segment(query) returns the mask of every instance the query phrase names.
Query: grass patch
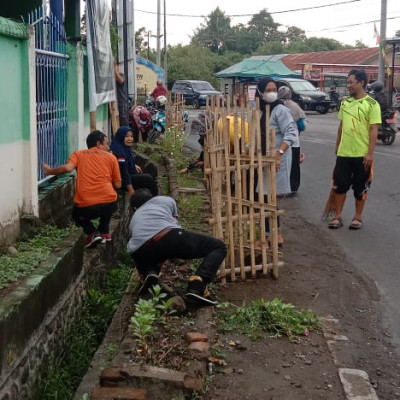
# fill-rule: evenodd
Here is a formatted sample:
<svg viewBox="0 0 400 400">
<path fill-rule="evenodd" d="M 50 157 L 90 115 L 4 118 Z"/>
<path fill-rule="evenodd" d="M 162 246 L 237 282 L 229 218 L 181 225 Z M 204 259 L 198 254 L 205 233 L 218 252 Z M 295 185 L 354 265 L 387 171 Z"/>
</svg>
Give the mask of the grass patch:
<svg viewBox="0 0 400 400">
<path fill-rule="evenodd" d="M 249 307 L 238 307 L 231 304 L 235 309 L 226 311 L 218 310 L 218 318 L 223 322 L 217 326 L 219 331 L 226 332 L 234 331 L 238 333 L 245 334 L 253 340 L 258 340 L 263 338 L 266 334 L 273 337 L 279 337 L 286 336 L 290 338 L 297 335 L 308 335 L 310 331 L 320 328 L 317 316 L 312 312 L 307 310 L 297 309 L 290 303 L 283 303 L 280 299 L 276 298 L 270 301 L 262 299 L 253 300 Z"/>
<path fill-rule="evenodd" d="M 83 303 L 80 314 L 65 333 L 64 338 L 64 344 L 61 354 L 55 352 L 44 361 L 33 400 L 65 400 L 73 398 L 74 394 L 89 366 L 94 354 L 104 337 L 114 313 L 117 309 L 130 277 L 131 272 L 127 264 L 120 261 L 117 267 L 107 272 L 104 281 L 104 285 L 100 290 L 90 289 Z"/>
<path fill-rule="evenodd" d="M 72 232 L 78 230 L 74 225 L 64 229 L 60 229 L 55 226 L 48 225 L 38 229 L 34 237 L 26 240 L 22 240 L 15 245 L 18 251 L 15 255 L 5 254 L 0 257 L 0 290 L 26 276 L 35 270 L 40 263 L 48 259 L 53 249 L 67 236 Z"/>
<path fill-rule="evenodd" d="M 205 220 L 205 219 L 201 217 L 205 214 L 203 210 L 205 206 L 204 199 L 204 195 L 199 193 L 192 193 L 185 195 L 186 194 L 181 194 L 178 201 L 179 217 L 179 221 L 184 229 L 203 232 L 209 232 L 209 227 Z"/>
</svg>

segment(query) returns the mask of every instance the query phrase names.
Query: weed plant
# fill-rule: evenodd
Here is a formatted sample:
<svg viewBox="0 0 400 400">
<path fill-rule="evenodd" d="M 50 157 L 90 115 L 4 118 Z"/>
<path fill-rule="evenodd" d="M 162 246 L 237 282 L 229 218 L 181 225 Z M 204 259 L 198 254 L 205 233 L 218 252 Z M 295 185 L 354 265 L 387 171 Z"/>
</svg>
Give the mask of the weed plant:
<svg viewBox="0 0 400 400">
<path fill-rule="evenodd" d="M 297 335 L 307 335 L 309 331 L 314 330 L 319 328 L 319 323 L 316 315 L 312 312 L 307 310 L 297 309 L 290 303 L 283 303 L 280 299 L 276 298 L 270 301 L 262 299 L 253 300 L 249 307 L 239 307 L 229 304 L 230 311 L 218 311 L 218 317 L 222 320 L 222 324 L 218 324 L 218 329 L 223 332 L 228 332 L 232 331 L 244 334 L 248 336 L 253 340 L 257 340 L 261 339 L 266 335 L 276 337 L 288 336 L 290 338 Z"/>
<path fill-rule="evenodd" d="M 38 229 L 34 237 L 29 239 L 21 240 L 15 245 L 18 251 L 15 255 L 5 254 L 0 256 L 0 290 L 26 276 L 35 270 L 41 263 L 49 258 L 52 250 L 67 236 L 73 231 L 77 229 L 74 225 L 64 229 L 60 229 L 55 226 L 48 225 Z"/>
<path fill-rule="evenodd" d="M 52 357 L 48 356 L 43 365 L 37 384 L 37 390 L 32 400 L 65 400 L 72 399 L 76 390 L 88 368 L 95 352 L 102 341 L 113 315 L 119 304 L 128 283 L 131 272 L 126 264 L 120 261 L 116 268 L 107 272 L 102 290 L 89 289 L 78 317 L 64 334 L 64 344 L 62 353 L 54 352 Z"/>
<path fill-rule="evenodd" d="M 130 320 L 130 325 L 133 330 L 134 336 L 138 342 L 138 353 L 146 353 L 149 345 L 149 341 L 154 338 L 158 331 L 158 326 L 164 323 L 164 318 L 175 311 L 169 309 L 173 302 L 173 299 L 164 300 L 167 296 L 167 294 L 163 292 L 159 285 L 155 285 L 150 291 L 152 296 L 149 300 L 139 299 L 135 306 L 135 311 Z"/>
</svg>

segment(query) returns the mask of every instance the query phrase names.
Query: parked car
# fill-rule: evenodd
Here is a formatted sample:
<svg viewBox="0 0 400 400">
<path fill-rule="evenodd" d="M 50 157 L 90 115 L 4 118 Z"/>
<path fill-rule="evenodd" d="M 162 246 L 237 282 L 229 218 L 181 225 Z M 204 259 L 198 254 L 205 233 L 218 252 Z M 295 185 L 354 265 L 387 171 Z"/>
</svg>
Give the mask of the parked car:
<svg viewBox="0 0 400 400">
<path fill-rule="evenodd" d="M 327 113 L 330 108 L 330 96 L 314 87 L 309 81 L 303 79 L 295 78 L 278 78 L 277 81 L 278 87 L 287 86 L 291 89 L 292 93 L 292 100 L 298 103 L 303 110 L 310 111 L 316 111 L 322 114 Z"/>
<path fill-rule="evenodd" d="M 216 90 L 210 83 L 206 81 L 194 80 L 179 80 L 175 81 L 171 90 L 171 95 L 172 101 L 175 101 L 176 96 L 182 94 L 186 105 L 193 105 L 194 108 L 199 108 L 202 106 L 206 105 L 208 95 L 209 96 L 219 96 L 221 101 L 223 101 L 223 97 L 222 93 Z"/>
</svg>

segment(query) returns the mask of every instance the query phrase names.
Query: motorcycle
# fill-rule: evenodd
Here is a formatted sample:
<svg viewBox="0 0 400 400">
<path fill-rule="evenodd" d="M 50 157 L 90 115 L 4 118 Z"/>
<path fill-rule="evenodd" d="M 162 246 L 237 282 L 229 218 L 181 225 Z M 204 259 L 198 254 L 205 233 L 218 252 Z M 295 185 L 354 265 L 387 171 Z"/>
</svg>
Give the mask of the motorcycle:
<svg viewBox="0 0 400 400">
<path fill-rule="evenodd" d="M 165 137 L 166 115 L 164 110 L 158 110 L 152 117 L 152 128 L 148 135 L 148 142 L 151 143 L 155 143 L 158 139 L 162 139 Z"/>
<path fill-rule="evenodd" d="M 396 110 L 388 110 L 382 113 L 382 123 L 378 130 L 378 140 L 380 140 L 386 145 L 392 145 L 395 139 L 397 131 L 396 118 Z"/>
<path fill-rule="evenodd" d="M 336 110 L 338 111 L 340 107 L 340 99 L 339 94 L 336 90 L 336 87 L 331 87 L 330 91 L 328 93 L 330 97 L 330 108 L 332 111 Z"/>
</svg>

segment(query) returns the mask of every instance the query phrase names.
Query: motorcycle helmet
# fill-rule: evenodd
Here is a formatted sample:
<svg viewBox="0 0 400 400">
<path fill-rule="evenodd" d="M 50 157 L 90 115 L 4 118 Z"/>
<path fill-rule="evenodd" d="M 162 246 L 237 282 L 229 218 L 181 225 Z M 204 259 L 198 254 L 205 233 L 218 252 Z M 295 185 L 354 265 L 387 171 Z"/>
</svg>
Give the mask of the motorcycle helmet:
<svg viewBox="0 0 400 400">
<path fill-rule="evenodd" d="M 375 93 L 379 93 L 381 90 L 382 92 L 383 86 L 382 82 L 378 81 L 376 81 L 371 84 L 371 90 L 375 92 Z"/>
<path fill-rule="evenodd" d="M 140 111 L 139 116 L 139 123 L 142 125 L 147 125 L 149 122 L 151 117 L 149 111 L 145 109 L 144 109 Z"/>
<path fill-rule="evenodd" d="M 167 98 L 165 96 L 161 95 L 162 96 L 157 97 L 156 102 L 161 105 L 165 105 L 164 106 L 167 104 Z"/>
</svg>

